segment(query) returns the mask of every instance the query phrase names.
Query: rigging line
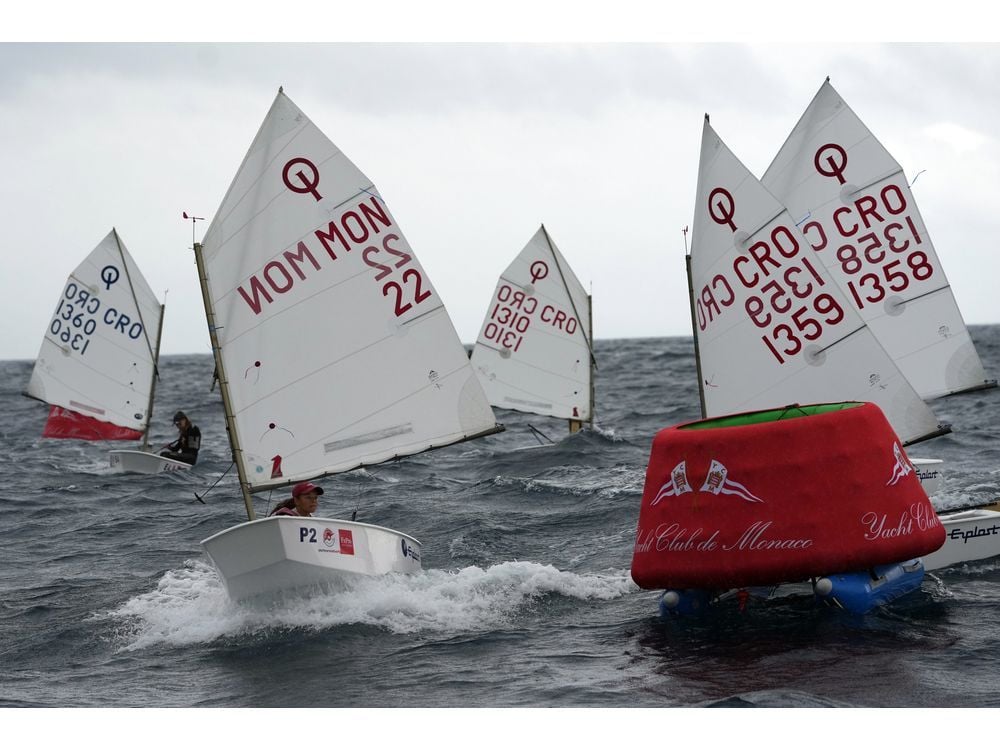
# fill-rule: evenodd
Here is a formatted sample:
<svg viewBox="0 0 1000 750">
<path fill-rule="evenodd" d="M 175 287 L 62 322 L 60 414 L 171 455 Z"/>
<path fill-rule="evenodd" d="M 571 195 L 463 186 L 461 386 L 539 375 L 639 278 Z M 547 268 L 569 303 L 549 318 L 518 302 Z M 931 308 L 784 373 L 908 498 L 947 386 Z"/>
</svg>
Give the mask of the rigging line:
<svg viewBox="0 0 1000 750">
<path fill-rule="evenodd" d="M 131 294 L 142 325 L 144 336 L 151 361 L 153 361 L 154 373 L 156 372 L 156 366 L 155 357 L 148 335 L 148 328 L 143 317 L 142 309 L 137 299 L 128 266 L 117 230 L 113 228 L 114 235 Z"/>
<path fill-rule="evenodd" d="M 529 424 L 528 426 L 529 430 L 533 433 L 537 440 L 539 435 L 540 436 L 545 439 L 550 444 L 554 446 L 555 442 L 539 429 L 533 425 Z M 540 444 L 544 445 L 541 440 L 538 440 Z"/>
<path fill-rule="evenodd" d="M 361 498 L 361 488 L 360 485 L 356 487 L 356 500 L 354 509 L 351 515 L 351 522 L 356 521 L 357 515 L 360 508 Z M 371 468 L 364 469 L 373 477 L 375 477 L 375 471 Z"/>
<path fill-rule="evenodd" d="M 560 276 L 565 291 L 570 301 L 575 316 L 578 322 L 582 320 L 576 308 L 575 302 L 570 291 L 554 248 L 550 238 L 543 223 L 541 227 L 544 234 L 555 264 Z M 594 354 L 592 345 L 588 334 L 583 333 L 583 328 L 581 323 L 580 329 L 588 348 L 592 364 L 596 367 L 596 358 Z"/>
<path fill-rule="evenodd" d="M 915 183 L 921 174 L 928 170 L 925 169 L 920 171 L 914 176 L 913 180 L 909 183 L 908 187 L 912 187 Z"/>
<path fill-rule="evenodd" d="M 203 504 L 205 504 L 203 498 L 225 477 L 235 464 L 235 461 L 233 461 L 222 475 L 205 491 L 203 495 L 199 496 L 197 492 L 194 493 L 196 499 Z"/>
</svg>

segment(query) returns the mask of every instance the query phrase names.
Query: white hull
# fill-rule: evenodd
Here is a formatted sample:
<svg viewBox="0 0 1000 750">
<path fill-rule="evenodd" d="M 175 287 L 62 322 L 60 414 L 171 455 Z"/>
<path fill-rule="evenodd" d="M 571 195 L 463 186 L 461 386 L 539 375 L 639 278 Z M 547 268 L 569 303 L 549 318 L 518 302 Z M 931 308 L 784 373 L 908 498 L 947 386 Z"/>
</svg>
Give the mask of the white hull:
<svg viewBox="0 0 1000 750">
<path fill-rule="evenodd" d="M 157 455 L 150 452 L 139 450 L 114 450 L 109 453 L 110 470 L 115 473 L 130 473 L 153 474 L 178 471 L 190 470 L 192 466 L 184 462 Z"/>
<path fill-rule="evenodd" d="M 909 458 L 916 471 L 923 488 L 928 496 L 932 496 L 941 490 L 943 482 L 943 477 L 941 467 L 944 461 L 940 459 L 914 458 Z"/>
<path fill-rule="evenodd" d="M 411 536 L 387 528 L 344 520 L 312 517 L 274 516 L 233 526 L 201 542 L 203 549 L 216 568 L 231 598 L 238 601 L 259 595 L 277 593 L 317 584 L 348 582 L 355 578 L 378 576 L 393 572 L 413 573 L 421 570 L 421 544 Z"/>
<path fill-rule="evenodd" d="M 926 570 L 932 570 L 948 567 L 952 565 L 986 559 L 1000 555 L 1000 512 L 982 509 L 974 509 L 962 511 L 940 513 L 939 517 L 945 529 L 946 537 L 944 545 L 933 553 L 922 558 Z"/>
</svg>

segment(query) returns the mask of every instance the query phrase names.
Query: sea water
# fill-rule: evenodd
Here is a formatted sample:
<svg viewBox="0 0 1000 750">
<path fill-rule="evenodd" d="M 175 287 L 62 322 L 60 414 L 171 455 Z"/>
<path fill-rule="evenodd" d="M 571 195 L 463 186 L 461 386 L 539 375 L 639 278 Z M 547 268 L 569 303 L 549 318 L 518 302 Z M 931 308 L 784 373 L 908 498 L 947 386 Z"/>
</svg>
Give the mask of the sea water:
<svg viewBox="0 0 1000 750">
<path fill-rule="evenodd" d="M 163 356 L 152 435 L 155 447 L 175 438 L 169 417 L 180 408 L 202 429 L 200 461 L 192 471 L 153 476 L 110 474 L 106 444 L 41 439 L 47 407 L 22 396 L 32 362 L 0 362 L 3 437 L 0 542 L 3 576 L 0 621 L 0 707 L 12 707 L 648 708 L 764 706 L 771 707 L 1000 707 L 1000 561 L 981 562 L 929 574 L 918 592 L 860 618 L 794 601 L 693 622 L 658 620 L 657 591 L 642 591 L 630 580 L 629 569 L 651 439 L 658 429 L 699 417 L 691 338 L 597 341 L 595 429 L 569 435 L 564 422 L 497 410 L 506 432 L 323 481 L 320 512 L 403 530 L 423 542 L 423 572 L 360 582 L 353 588 L 247 606 L 231 602 L 199 546 L 201 540 L 246 518 L 231 462 L 218 389 L 211 390 L 213 365 L 210 355 Z M 955 432 L 912 448 L 910 455 L 945 459 L 945 484 L 933 501 L 940 510 L 988 502 L 1000 496 L 1000 389 L 941 399 L 932 408 Z M 971 331 L 990 375 L 1000 374 L 1000 326 L 974 326 Z M 520 450 L 535 443 L 529 424 L 556 440 L 552 447 Z M 284 496 L 257 496 L 259 515 Z"/>
</svg>

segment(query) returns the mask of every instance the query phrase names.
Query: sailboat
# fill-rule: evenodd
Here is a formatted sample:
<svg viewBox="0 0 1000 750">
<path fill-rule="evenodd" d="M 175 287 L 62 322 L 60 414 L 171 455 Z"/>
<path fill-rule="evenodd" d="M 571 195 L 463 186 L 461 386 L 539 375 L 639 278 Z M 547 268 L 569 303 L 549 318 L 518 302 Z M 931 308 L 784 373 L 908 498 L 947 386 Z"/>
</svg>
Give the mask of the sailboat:
<svg viewBox="0 0 1000 750">
<path fill-rule="evenodd" d="M 592 343 L 592 301 L 542 224 L 522 250 L 500 276 L 471 355 L 472 365 L 479 377 L 491 405 L 500 408 L 568 420 L 570 433 L 576 432 L 586 423 L 594 425 L 594 370 L 596 366 Z"/>
<path fill-rule="evenodd" d="M 316 584 L 335 584 L 355 577 L 414 572 L 421 568 L 421 543 L 411 535 L 380 526 L 336 518 L 276 516 L 257 519 L 252 494 L 281 490 L 298 483 L 377 464 L 501 431 L 442 301 L 375 186 L 280 89 L 204 237 L 194 248 L 230 442 L 248 520 L 207 538 L 201 544 L 233 599 L 240 600 Z"/>
<path fill-rule="evenodd" d="M 873 402 L 879 406 L 906 446 L 947 432 L 896 365 L 814 253 L 781 202 L 760 183 L 719 138 L 706 115 L 703 132 L 693 239 L 687 260 L 702 412 L 704 418 L 798 403 L 807 404 L 841 401 Z"/>
<path fill-rule="evenodd" d="M 114 228 L 69 275 L 45 334 L 25 394 L 51 406 L 42 437 L 90 440 L 143 440 L 141 450 L 114 450 L 110 452 L 110 470 L 152 473 L 190 469 L 189 465 L 149 453 L 149 426 L 152 417 L 162 323 L 165 306 L 159 302 Z"/>
<path fill-rule="evenodd" d="M 988 379 L 901 166 L 839 95 L 827 78 L 760 181 L 796 218 L 809 245 L 842 290 L 851 308 L 856 311 L 924 400 L 995 387 L 998 381 Z"/>
<path fill-rule="evenodd" d="M 924 401 L 996 387 L 996 379 L 988 379 L 901 165 L 882 145 L 826 78 L 760 181 L 788 208 L 815 254 L 843 292 L 849 306 L 857 312 Z M 945 546 L 927 562 L 967 560 L 1000 554 L 1000 533 L 981 533 L 983 529 L 1000 528 L 1000 513 L 978 508 L 942 515 L 948 534 Z M 911 458 L 930 495 L 939 490 L 942 460 L 931 458 Z M 978 546 L 966 543 L 969 538 L 980 539 Z"/>
</svg>

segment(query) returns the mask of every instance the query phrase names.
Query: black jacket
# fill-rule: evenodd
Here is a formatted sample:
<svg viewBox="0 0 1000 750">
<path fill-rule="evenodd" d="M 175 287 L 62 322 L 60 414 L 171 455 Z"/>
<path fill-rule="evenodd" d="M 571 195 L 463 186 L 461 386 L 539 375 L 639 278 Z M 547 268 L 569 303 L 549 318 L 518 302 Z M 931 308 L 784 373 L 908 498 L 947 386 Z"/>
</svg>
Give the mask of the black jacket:
<svg viewBox="0 0 1000 750">
<path fill-rule="evenodd" d="M 198 452 L 200 448 L 201 436 L 199 428 L 192 424 L 179 438 L 168 446 L 168 450 L 161 453 L 161 455 L 188 463 L 193 465 L 196 461 Z"/>
</svg>

